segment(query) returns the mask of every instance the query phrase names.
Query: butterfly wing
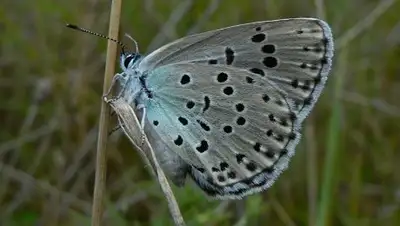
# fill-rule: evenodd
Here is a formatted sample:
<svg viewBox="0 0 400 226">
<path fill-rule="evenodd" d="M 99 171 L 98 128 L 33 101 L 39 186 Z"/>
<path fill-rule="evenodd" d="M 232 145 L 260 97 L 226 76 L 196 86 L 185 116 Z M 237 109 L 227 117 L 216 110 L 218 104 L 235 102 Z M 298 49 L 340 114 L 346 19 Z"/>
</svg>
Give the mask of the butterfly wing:
<svg viewBox="0 0 400 226">
<path fill-rule="evenodd" d="M 163 143 L 181 157 L 190 166 L 189 173 L 197 183 L 208 195 L 220 198 L 236 198 L 265 189 L 271 185 L 274 180 L 287 165 L 290 156 L 294 155 L 294 149 L 299 139 L 298 131 L 301 123 L 292 110 L 294 103 L 287 97 L 286 93 L 269 80 L 268 76 L 262 77 L 247 70 L 235 68 L 224 65 L 204 65 L 192 63 L 178 63 L 158 67 L 146 75 L 145 81 L 146 87 L 151 94 L 151 98 L 146 102 L 147 120 Z"/>
<path fill-rule="evenodd" d="M 323 88 L 329 72 L 333 55 L 333 43 L 332 36 L 329 26 L 321 20 L 309 18 L 296 18 L 271 21 L 253 22 L 198 34 L 182 38 L 158 49 L 143 59 L 139 65 L 140 72 L 152 71 L 160 66 L 177 63 L 196 63 L 206 65 L 224 65 L 232 67 L 245 69 L 261 77 L 265 76 L 279 86 L 295 104 L 294 112 L 298 115 L 299 120 L 303 120 L 307 115 L 317 100 Z"/>
</svg>

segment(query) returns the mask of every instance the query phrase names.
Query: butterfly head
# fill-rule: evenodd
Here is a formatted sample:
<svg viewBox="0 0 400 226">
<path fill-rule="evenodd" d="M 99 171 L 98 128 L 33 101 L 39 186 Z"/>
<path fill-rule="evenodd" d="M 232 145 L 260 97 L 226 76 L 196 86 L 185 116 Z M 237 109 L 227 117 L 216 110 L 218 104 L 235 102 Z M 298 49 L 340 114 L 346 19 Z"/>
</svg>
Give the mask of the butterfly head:
<svg viewBox="0 0 400 226">
<path fill-rule="evenodd" d="M 133 69 L 142 57 L 140 54 L 136 53 L 122 53 L 120 59 L 120 66 L 123 71 L 125 71 L 129 69 Z"/>
</svg>

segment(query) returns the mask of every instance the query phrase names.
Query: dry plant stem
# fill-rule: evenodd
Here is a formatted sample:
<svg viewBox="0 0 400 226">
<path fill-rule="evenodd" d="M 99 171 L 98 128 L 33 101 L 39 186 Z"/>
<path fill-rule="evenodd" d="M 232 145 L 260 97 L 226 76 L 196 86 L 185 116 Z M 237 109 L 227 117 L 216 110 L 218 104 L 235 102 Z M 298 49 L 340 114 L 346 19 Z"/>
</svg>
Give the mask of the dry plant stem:
<svg viewBox="0 0 400 226">
<path fill-rule="evenodd" d="M 370 12 L 371 13 L 361 20 L 343 35 L 337 39 L 336 44 L 336 49 L 340 49 L 344 47 L 348 44 L 364 31 L 372 26 L 379 18 L 381 16 L 397 1 L 395 0 L 383 0 Z"/>
<path fill-rule="evenodd" d="M 86 214 L 90 214 L 91 203 L 89 203 L 84 200 L 82 200 L 77 197 L 73 193 L 61 191 L 55 187 L 51 185 L 48 181 L 39 180 L 35 178 L 31 175 L 21 170 L 17 169 L 10 165 L 5 164 L 0 161 L 0 174 L 4 175 L 12 180 L 21 184 L 29 184 L 34 189 L 41 194 L 44 194 L 50 196 L 56 195 L 60 197 L 62 201 L 66 202 L 70 202 L 71 204 L 76 210 L 81 211 Z M 6 211 L 2 210 L 1 214 Z M 0 223 L 1 225 L 1 220 Z"/>
<path fill-rule="evenodd" d="M 104 102 L 102 101 L 99 125 L 99 129 L 97 147 L 96 168 L 96 172 L 94 189 L 92 213 L 92 226 L 100 226 L 102 221 L 102 217 L 104 210 L 104 204 L 103 199 L 105 191 L 106 171 L 106 149 L 108 133 L 108 121 L 110 113 L 110 107 Z M 107 48 L 107 55 L 103 88 L 103 93 L 106 93 L 110 85 L 115 72 L 115 63 L 117 55 L 117 44 L 109 40 Z M 120 18 L 122 0 L 113 0 L 111 4 L 110 23 L 108 36 L 115 39 L 118 38 Z"/>
<path fill-rule="evenodd" d="M 318 179 L 317 171 L 318 173 L 317 166 L 317 141 L 315 133 L 314 122 L 312 118 L 310 124 L 305 129 L 306 146 L 307 152 L 306 156 L 307 170 L 307 181 L 308 187 L 307 185 L 308 207 L 308 226 L 315 226 L 315 222 L 317 214 L 317 208 L 318 186 L 317 177 Z"/>
<path fill-rule="evenodd" d="M 208 22 L 210 18 L 217 10 L 221 4 L 221 0 L 212 0 L 209 4 L 207 8 L 202 12 L 201 16 L 197 21 L 186 33 L 186 35 L 189 35 L 194 34 L 200 31 L 203 26 L 204 26 L 206 22 Z"/>
<path fill-rule="evenodd" d="M 325 0 L 314 0 L 314 5 L 315 3 L 317 17 L 320 19 L 325 20 L 326 15 L 325 12 L 324 7 L 325 9 L 324 4 L 325 6 L 324 1 Z"/>
<path fill-rule="evenodd" d="M 282 205 L 275 197 L 276 196 L 271 196 L 270 203 L 278 216 L 284 224 L 282 225 L 292 226 L 296 226 L 296 225 L 293 220 L 289 214 Z"/>
<path fill-rule="evenodd" d="M 381 112 L 387 114 L 392 117 L 400 117 L 400 107 L 387 103 L 385 100 L 375 97 L 368 97 L 368 98 L 358 93 L 350 91 L 343 91 L 341 94 L 340 98 L 344 101 L 360 105 L 365 107 L 369 107 Z"/>
<path fill-rule="evenodd" d="M 146 136 L 144 138 L 144 143 L 142 146 L 143 140 L 143 135 L 140 128 L 140 124 L 131 106 L 121 98 L 110 101 L 110 105 L 117 114 L 118 115 L 119 123 L 124 132 L 141 155 L 144 160 L 146 165 L 150 167 L 152 175 L 156 177 L 167 200 L 169 209 L 174 221 L 175 225 L 181 226 L 185 225 L 183 218 L 180 211 L 179 207 L 164 173 L 160 166 L 153 150 Z"/>
<path fill-rule="evenodd" d="M 193 5 L 194 1 L 192 0 L 188 0 L 186 1 L 182 1 L 175 9 L 170 15 L 169 19 L 165 22 L 159 33 L 153 39 L 149 45 L 147 49 L 147 51 L 153 50 L 155 49 L 165 42 L 165 38 L 169 39 L 170 40 L 176 39 L 177 37 L 176 29 L 178 22 L 180 22 L 185 15 L 189 12 Z"/>
</svg>

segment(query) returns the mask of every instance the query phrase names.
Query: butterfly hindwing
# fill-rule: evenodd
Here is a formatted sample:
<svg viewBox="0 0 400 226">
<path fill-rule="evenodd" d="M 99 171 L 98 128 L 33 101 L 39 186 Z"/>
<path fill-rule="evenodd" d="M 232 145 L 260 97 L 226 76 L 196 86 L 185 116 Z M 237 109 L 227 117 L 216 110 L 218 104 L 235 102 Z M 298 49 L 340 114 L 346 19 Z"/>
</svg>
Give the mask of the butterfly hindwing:
<svg viewBox="0 0 400 226">
<path fill-rule="evenodd" d="M 164 143 L 192 167 L 189 173 L 208 194 L 221 198 L 242 196 L 268 187 L 272 182 L 286 166 L 289 158 L 293 153 L 299 138 L 298 130 L 300 125 L 295 113 L 291 110 L 294 106 L 291 100 L 286 97 L 286 93 L 265 77 L 261 77 L 247 70 L 234 68 L 224 65 L 205 65 L 190 63 L 178 63 L 159 67 L 146 74 L 146 87 L 153 97 L 146 103 L 147 119 Z"/>
</svg>

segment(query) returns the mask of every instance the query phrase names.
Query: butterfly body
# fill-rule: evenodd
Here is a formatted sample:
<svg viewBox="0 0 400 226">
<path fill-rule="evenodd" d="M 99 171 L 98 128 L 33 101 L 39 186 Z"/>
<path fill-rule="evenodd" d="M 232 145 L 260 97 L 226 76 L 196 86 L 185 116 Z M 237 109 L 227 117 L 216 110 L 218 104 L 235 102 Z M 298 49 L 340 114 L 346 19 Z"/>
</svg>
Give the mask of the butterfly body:
<svg viewBox="0 0 400 226">
<path fill-rule="evenodd" d="M 235 199 L 264 190 L 272 185 L 281 172 L 286 168 L 300 138 L 300 129 L 303 121 L 316 102 L 326 82 L 333 55 L 333 43 L 330 29 L 326 23 L 320 20 L 308 18 L 300 18 L 271 21 L 254 22 L 188 36 L 166 45 L 144 57 L 137 54 L 121 55 L 121 67 L 124 71 L 116 76 L 122 86 L 121 96 L 134 107 L 142 110 L 144 121 L 144 129 L 164 170 L 177 185 L 183 185 L 188 174 L 207 195 L 222 199 Z"/>
</svg>

